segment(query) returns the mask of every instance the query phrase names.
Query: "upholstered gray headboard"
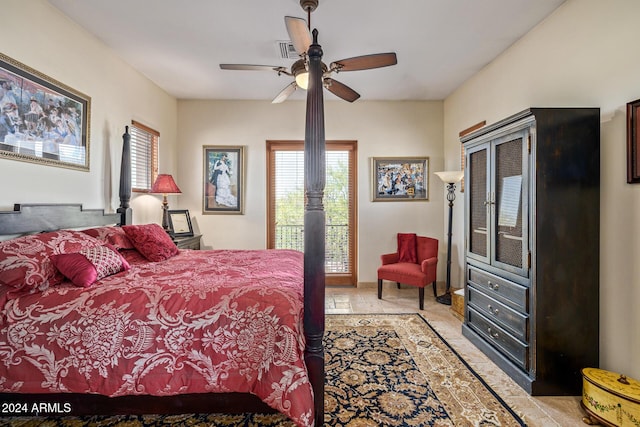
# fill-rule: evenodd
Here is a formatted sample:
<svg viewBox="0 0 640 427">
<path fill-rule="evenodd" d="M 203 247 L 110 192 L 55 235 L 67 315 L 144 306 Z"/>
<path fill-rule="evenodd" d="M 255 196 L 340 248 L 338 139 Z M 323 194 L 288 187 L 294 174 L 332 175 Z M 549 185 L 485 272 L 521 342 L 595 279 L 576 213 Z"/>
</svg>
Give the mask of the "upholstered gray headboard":
<svg viewBox="0 0 640 427">
<path fill-rule="evenodd" d="M 34 233 L 61 229 L 82 228 L 105 225 L 121 225 L 121 213 L 106 213 L 102 210 L 93 209 L 85 211 L 80 204 L 16 204 L 13 211 L 0 211 L 0 235 L 14 235 Z"/>
</svg>

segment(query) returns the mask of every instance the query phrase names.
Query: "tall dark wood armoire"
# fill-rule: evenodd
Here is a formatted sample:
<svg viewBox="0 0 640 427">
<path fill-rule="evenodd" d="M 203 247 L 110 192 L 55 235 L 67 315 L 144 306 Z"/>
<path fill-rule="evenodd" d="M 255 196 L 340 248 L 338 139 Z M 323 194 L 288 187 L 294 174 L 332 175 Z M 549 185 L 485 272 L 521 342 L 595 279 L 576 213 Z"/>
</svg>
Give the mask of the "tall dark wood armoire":
<svg viewBox="0 0 640 427">
<path fill-rule="evenodd" d="M 465 165 L 465 317 L 461 332 L 531 395 L 581 395 L 581 368 L 599 366 L 599 234 L 600 116 L 598 108 L 531 108 L 464 137 Z"/>
</svg>

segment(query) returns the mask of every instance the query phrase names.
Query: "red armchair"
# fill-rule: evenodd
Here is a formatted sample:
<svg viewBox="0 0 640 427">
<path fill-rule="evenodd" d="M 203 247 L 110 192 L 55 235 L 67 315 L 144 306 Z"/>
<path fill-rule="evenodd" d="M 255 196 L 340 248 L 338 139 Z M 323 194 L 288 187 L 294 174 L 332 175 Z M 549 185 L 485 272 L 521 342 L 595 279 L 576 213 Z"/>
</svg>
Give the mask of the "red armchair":
<svg viewBox="0 0 640 427">
<path fill-rule="evenodd" d="M 437 297 L 436 284 L 437 261 L 438 251 L 438 240 L 432 238 L 398 233 L 398 252 L 380 255 L 382 264 L 377 270 L 378 282 L 378 299 L 382 299 L 382 288 L 383 280 L 396 281 L 399 288 L 401 283 L 413 286 L 419 287 L 419 309 L 424 310 L 424 287 L 431 284 L 433 288 L 434 296 Z M 415 244 L 415 248 L 412 252 L 412 244 Z"/>
</svg>

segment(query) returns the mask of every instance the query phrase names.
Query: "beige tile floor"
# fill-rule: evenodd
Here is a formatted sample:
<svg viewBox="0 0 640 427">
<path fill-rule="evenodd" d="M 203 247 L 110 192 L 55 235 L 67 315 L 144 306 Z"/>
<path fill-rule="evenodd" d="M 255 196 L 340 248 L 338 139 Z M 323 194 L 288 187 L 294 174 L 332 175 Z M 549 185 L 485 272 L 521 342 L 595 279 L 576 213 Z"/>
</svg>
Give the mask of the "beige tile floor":
<svg viewBox="0 0 640 427">
<path fill-rule="evenodd" d="M 580 406 L 580 397 L 531 397 L 461 334 L 461 322 L 452 312 L 449 306 L 440 304 L 435 301 L 431 288 L 425 290 L 425 306 L 421 313 L 428 321 L 447 341 L 514 411 L 519 414 L 529 427 L 560 427 L 587 426 L 581 421 L 584 414 Z M 418 308 L 418 289 L 404 285 L 398 290 L 395 283 L 384 281 L 382 300 L 378 300 L 376 284 L 372 283 L 361 284 L 357 287 L 330 286 L 326 288 L 326 314 L 363 313 L 411 313 L 420 312 Z"/>
</svg>

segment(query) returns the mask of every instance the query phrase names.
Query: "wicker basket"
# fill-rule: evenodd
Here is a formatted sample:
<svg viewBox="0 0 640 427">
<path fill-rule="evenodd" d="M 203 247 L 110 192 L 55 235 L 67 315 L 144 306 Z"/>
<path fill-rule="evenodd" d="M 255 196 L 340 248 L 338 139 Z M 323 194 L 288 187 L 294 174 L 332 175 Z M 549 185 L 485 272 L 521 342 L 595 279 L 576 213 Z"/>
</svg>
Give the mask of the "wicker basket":
<svg viewBox="0 0 640 427">
<path fill-rule="evenodd" d="M 452 302 L 451 309 L 454 315 L 460 320 L 464 320 L 464 289 L 459 289 L 451 294 L 452 298 Z"/>
</svg>

